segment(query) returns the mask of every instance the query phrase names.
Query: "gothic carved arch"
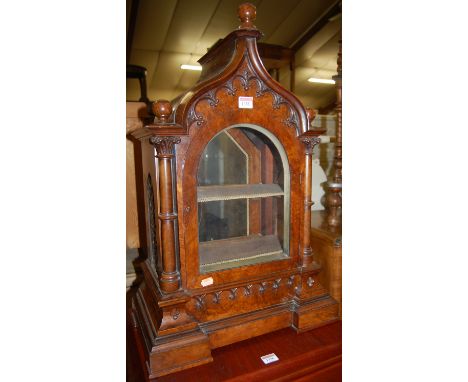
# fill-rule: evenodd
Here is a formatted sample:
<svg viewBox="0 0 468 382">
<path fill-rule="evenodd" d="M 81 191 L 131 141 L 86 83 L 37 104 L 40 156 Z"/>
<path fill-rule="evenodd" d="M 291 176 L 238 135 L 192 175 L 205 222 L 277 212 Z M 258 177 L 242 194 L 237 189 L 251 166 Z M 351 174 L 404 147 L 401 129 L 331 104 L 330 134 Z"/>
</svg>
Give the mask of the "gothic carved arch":
<svg viewBox="0 0 468 382">
<path fill-rule="evenodd" d="M 293 105 L 287 100 L 266 84 L 262 78 L 256 73 L 249 55 L 247 51 L 245 51 L 241 62 L 235 74 L 231 76 L 229 80 L 199 96 L 194 102 L 190 104 L 189 109 L 187 114 L 186 125 L 190 126 L 195 122 L 198 127 L 202 126 L 206 121 L 205 116 L 197 110 L 198 104 L 202 101 L 207 101 L 210 107 L 217 107 L 220 101 L 217 95 L 221 90 L 225 90 L 227 94 L 234 97 L 237 93 L 239 89 L 236 85 L 241 87 L 245 91 L 249 90 L 252 86 L 256 86 L 255 98 L 260 98 L 270 94 L 272 99 L 271 106 L 273 110 L 277 110 L 283 105 L 288 109 L 288 117 L 281 122 L 287 126 L 293 128 L 300 134 L 301 130 L 298 113 Z"/>
</svg>

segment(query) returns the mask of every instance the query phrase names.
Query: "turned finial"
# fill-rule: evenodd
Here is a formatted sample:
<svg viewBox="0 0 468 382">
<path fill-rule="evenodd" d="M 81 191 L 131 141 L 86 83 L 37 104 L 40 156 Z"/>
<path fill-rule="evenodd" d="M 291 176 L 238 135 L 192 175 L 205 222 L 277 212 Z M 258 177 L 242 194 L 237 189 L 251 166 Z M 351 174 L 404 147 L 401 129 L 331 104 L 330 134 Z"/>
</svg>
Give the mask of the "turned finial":
<svg viewBox="0 0 468 382">
<path fill-rule="evenodd" d="M 152 104 L 152 110 L 154 114 L 159 121 L 163 123 L 167 122 L 173 110 L 170 102 L 166 100 L 158 100 Z"/>
<path fill-rule="evenodd" d="M 253 22 L 256 18 L 256 8 L 253 4 L 249 3 L 244 3 L 238 6 L 238 16 L 241 22 L 239 29 L 256 29 L 255 25 L 253 25 Z"/>
<path fill-rule="evenodd" d="M 316 114 L 315 110 L 310 108 L 306 108 L 306 112 L 309 123 L 309 128 L 310 128 L 312 123 L 316 116 Z"/>
</svg>

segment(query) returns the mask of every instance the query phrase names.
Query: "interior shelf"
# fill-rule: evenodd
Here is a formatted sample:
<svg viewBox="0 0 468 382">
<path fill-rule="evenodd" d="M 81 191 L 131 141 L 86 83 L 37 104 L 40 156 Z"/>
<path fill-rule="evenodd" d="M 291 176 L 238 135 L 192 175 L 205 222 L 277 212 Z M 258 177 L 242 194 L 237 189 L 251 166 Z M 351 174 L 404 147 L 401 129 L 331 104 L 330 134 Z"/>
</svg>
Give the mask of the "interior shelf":
<svg viewBox="0 0 468 382">
<path fill-rule="evenodd" d="M 249 236 L 237 237 L 233 238 L 203 242 L 199 242 L 199 250 L 201 270 L 204 272 L 213 271 L 257 263 L 283 259 L 287 257 L 283 250 L 278 238 L 276 235 L 251 235 Z"/>
<path fill-rule="evenodd" d="M 227 185 L 201 186 L 197 187 L 197 202 L 204 202 L 239 199 L 260 198 L 285 195 L 279 184 L 242 184 L 240 185 Z"/>
</svg>

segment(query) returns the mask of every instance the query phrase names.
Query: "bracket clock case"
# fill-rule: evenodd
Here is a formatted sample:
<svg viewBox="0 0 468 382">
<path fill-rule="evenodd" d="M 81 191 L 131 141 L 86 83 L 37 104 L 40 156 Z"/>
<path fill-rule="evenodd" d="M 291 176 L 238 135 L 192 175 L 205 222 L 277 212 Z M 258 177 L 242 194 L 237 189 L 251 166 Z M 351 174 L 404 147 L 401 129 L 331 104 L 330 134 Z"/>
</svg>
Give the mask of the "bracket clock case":
<svg viewBox="0 0 468 382">
<path fill-rule="evenodd" d="M 256 44 L 262 34 L 254 27 L 255 7 L 249 3 L 239 6 L 240 27 L 215 45 L 199 61 L 203 69 L 198 83 L 171 103 L 160 100 L 153 105 L 154 123 L 133 131 L 132 136 L 141 146 L 143 176 L 145 224 L 141 229 L 142 243 L 146 243 L 146 259 L 142 264 L 143 278 L 132 304 L 132 314 L 140 335 L 150 378 L 163 375 L 212 361 L 211 349 L 290 326 L 299 332 L 311 329 L 338 319 L 338 305 L 316 279 L 321 267 L 314 261 L 311 245 L 311 185 L 312 151 L 323 130 L 309 130 L 310 115 L 298 99 L 270 77 L 259 57 Z"/>
</svg>

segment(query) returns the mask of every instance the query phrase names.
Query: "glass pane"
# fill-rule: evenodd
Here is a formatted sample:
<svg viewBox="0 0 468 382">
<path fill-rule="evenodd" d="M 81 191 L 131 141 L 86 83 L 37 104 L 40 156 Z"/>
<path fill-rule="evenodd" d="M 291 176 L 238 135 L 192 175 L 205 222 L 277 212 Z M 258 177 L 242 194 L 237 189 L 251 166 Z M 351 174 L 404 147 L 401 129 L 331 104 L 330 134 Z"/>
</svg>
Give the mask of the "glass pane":
<svg viewBox="0 0 468 382">
<path fill-rule="evenodd" d="M 198 204 L 198 215 L 199 237 L 200 242 L 215 240 L 247 235 L 247 200 L 238 199 L 240 200 L 215 201 Z"/>
<path fill-rule="evenodd" d="M 208 272 L 287 258 L 289 250 L 289 166 L 283 149 L 276 138 L 262 128 L 251 126 L 226 129 L 210 141 L 203 153 L 199 163 L 197 196 L 198 206 L 199 252 L 201 272 Z"/>
<path fill-rule="evenodd" d="M 247 155 L 236 145 L 234 140 L 224 132 L 222 132 L 210 141 L 204 151 L 200 161 L 198 173 L 198 185 L 202 186 L 206 185 L 225 184 L 243 184 L 247 183 Z"/>
</svg>

